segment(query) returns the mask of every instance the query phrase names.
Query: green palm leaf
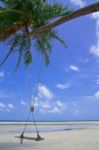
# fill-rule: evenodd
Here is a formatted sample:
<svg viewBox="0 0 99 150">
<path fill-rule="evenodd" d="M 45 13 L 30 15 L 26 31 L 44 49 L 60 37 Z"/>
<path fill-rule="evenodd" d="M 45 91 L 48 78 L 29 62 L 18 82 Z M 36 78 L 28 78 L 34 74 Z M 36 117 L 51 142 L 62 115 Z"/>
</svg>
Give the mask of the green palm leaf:
<svg viewBox="0 0 99 150">
<path fill-rule="evenodd" d="M 4 64 L 10 55 L 10 54 L 15 52 L 16 50 L 19 54 L 19 55 L 16 67 L 18 68 L 22 59 L 24 60 L 25 67 L 26 66 L 28 66 L 31 62 L 32 64 L 32 56 L 31 47 L 32 39 L 35 39 L 35 48 L 38 49 L 39 49 L 40 53 L 44 56 L 46 64 L 49 64 L 49 56 L 51 52 L 52 46 L 52 42 L 53 40 L 57 40 L 66 47 L 66 45 L 64 41 L 60 38 L 54 30 L 48 30 L 38 35 L 33 35 L 30 39 L 29 33 L 34 31 L 39 27 L 44 26 L 42 25 L 47 25 L 57 18 L 64 15 L 68 14 L 72 13 L 71 12 L 67 6 L 64 7 L 63 5 L 57 2 L 58 3 L 55 3 L 51 4 L 44 0 L 24 0 L 24 4 L 22 0 L 2 0 L 0 1 L 4 3 L 4 5 L 1 9 L 0 7 L 0 41 L 2 41 L 6 40 L 9 45 L 10 43 L 10 49 L 4 59 L 1 64 Z"/>
</svg>

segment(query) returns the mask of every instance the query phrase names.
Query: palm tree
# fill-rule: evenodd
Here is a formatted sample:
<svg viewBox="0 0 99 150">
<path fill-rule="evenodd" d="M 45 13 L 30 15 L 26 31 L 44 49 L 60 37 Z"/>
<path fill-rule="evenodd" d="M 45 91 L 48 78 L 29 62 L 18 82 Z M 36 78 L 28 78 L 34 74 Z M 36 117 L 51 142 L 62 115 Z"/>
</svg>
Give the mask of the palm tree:
<svg viewBox="0 0 99 150">
<path fill-rule="evenodd" d="M 59 41 L 66 47 L 66 45 L 64 41 L 59 37 L 58 38 L 57 32 L 53 28 L 65 22 L 83 15 L 86 15 L 93 12 L 99 11 L 99 2 L 90 6 L 86 7 L 74 12 L 70 10 L 67 6 L 64 7 L 63 5 L 59 3 L 55 3 L 51 4 L 46 1 L 48 0 L 24 0 L 24 4 L 22 0 L 0 0 L 3 4 L 1 8 L 0 9 L 0 41 L 6 41 L 9 46 L 10 44 L 10 48 L 7 54 L 3 60 L 1 64 L 1 65 L 5 63 L 11 53 L 13 53 L 17 51 L 19 55 L 16 67 L 19 67 L 22 58 L 23 58 L 25 66 L 28 66 L 31 62 L 32 64 L 32 58 L 31 45 L 33 41 L 34 46 L 38 49 L 43 56 L 44 56 L 46 64 L 50 63 L 49 62 L 49 54 L 51 51 L 52 47 L 51 42 L 55 39 Z M 52 21 L 56 21 L 54 22 L 52 24 Z"/>
<path fill-rule="evenodd" d="M 38 35 L 40 36 L 34 35 L 30 37 L 28 33 L 33 32 L 38 28 L 42 26 L 46 25 L 50 23 L 52 19 L 54 19 L 65 14 L 69 14 L 70 12 L 67 6 L 65 7 L 58 3 L 49 4 L 44 0 L 24 0 L 24 4 L 22 0 L 1 0 L 3 3 L 3 5 L 1 9 L 0 10 L 0 41 L 7 41 L 7 44 L 10 45 L 10 48 L 7 54 L 1 64 L 1 65 L 5 63 L 10 54 L 17 51 L 18 53 L 19 51 L 19 55 L 16 67 L 18 67 L 21 61 L 21 58 L 24 58 L 24 63 L 27 67 L 32 61 L 32 57 L 31 46 L 32 42 L 39 51 L 41 52 L 45 59 L 47 65 L 49 62 L 49 58 L 48 56 L 51 51 L 51 41 L 54 39 L 58 40 L 65 46 L 66 46 L 64 41 L 58 37 L 56 31 L 54 30 L 48 30 Z"/>
</svg>

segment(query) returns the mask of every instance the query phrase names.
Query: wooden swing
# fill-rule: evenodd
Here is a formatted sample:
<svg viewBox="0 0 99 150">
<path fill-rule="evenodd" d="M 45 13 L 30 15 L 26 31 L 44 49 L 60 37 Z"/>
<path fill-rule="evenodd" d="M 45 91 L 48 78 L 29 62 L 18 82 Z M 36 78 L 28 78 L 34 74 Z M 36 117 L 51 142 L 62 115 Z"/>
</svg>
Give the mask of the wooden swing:
<svg viewBox="0 0 99 150">
<path fill-rule="evenodd" d="M 35 90 L 33 103 L 31 103 L 31 95 L 30 98 L 30 108 L 28 116 L 26 122 L 25 126 L 20 136 L 15 136 L 15 138 L 19 138 L 22 145 L 24 139 L 27 140 L 41 141 L 45 139 L 41 137 L 38 130 L 36 122 L 34 115 L 34 109 L 35 111 L 34 106 L 35 102 L 38 91 L 39 83 L 40 83 L 40 79 L 42 68 L 42 60 L 41 62 L 40 71 L 39 71 L 37 84 Z M 31 113 L 32 115 L 33 121 L 36 129 L 37 137 L 30 137 L 24 136 L 25 131 L 28 124 Z"/>
</svg>

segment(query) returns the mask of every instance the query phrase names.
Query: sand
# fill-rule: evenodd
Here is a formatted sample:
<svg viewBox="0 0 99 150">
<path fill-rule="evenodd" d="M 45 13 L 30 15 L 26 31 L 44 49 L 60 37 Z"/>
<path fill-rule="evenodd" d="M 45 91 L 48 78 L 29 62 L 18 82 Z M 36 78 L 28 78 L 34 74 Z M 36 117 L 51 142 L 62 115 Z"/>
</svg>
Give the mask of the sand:
<svg viewBox="0 0 99 150">
<path fill-rule="evenodd" d="M 22 125 L 0 125 L 0 131 L 2 131 L 0 134 L 0 150 L 99 150 L 99 122 L 95 122 L 93 123 L 91 122 L 89 127 L 88 128 L 84 128 L 72 130 L 68 130 L 52 132 L 41 132 L 40 135 L 45 138 L 45 140 L 37 142 L 35 141 L 24 140 L 23 144 L 20 144 L 19 139 L 18 139 L 13 136 L 18 135 L 20 134 L 18 133 L 14 134 L 16 133 L 14 131 L 18 129 L 18 131 L 21 127 L 22 129 Z M 35 133 L 26 133 L 27 136 L 35 135 Z"/>
</svg>

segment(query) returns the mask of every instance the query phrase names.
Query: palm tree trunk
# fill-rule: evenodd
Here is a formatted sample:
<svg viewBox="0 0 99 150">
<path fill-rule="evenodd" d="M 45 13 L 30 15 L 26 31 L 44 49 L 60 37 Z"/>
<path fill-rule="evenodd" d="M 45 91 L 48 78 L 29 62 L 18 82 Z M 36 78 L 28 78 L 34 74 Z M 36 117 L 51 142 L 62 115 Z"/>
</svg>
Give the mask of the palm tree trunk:
<svg viewBox="0 0 99 150">
<path fill-rule="evenodd" d="M 47 25 L 40 27 L 33 32 L 29 33 L 29 36 L 35 35 L 36 36 L 40 35 L 38 34 L 41 33 L 47 30 L 52 29 L 62 24 L 77 18 L 83 16 L 96 12 L 98 12 L 99 10 L 99 2 L 98 2 L 96 3 L 95 3 L 91 5 L 85 7 L 73 12 L 74 13 L 72 13 L 68 15 L 66 15 L 62 17 L 56 21 L 46 26 Z"/>
</svg>

